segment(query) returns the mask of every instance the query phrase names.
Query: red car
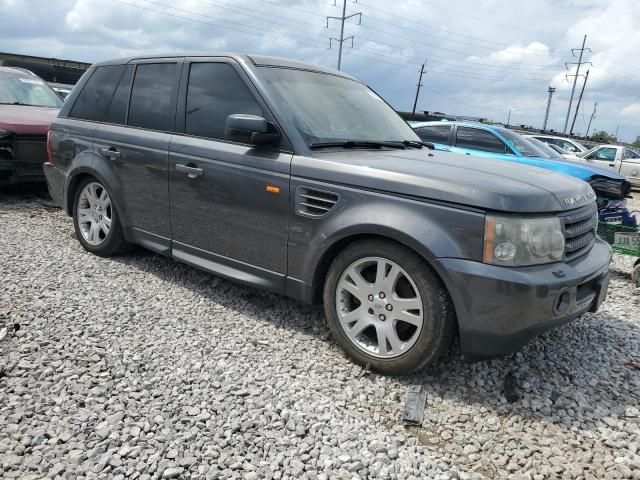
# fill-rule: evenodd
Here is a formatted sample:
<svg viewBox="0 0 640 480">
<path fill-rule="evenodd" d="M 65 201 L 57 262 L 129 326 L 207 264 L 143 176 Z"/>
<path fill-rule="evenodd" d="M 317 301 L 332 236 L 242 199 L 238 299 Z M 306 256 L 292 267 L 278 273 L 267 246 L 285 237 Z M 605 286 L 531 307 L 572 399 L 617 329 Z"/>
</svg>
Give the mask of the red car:
<svg viewBox="0 0 640 480">
<path fill-rule="evenodd" d="M 46 142 L 49 125 L 56 117 L 63 101 L 43 80 L 28 70 L 11 67 L 0 67 L 0 185 L 24 182 L 45 181 L 42 164 L 47 160 Z"/>
</svg>

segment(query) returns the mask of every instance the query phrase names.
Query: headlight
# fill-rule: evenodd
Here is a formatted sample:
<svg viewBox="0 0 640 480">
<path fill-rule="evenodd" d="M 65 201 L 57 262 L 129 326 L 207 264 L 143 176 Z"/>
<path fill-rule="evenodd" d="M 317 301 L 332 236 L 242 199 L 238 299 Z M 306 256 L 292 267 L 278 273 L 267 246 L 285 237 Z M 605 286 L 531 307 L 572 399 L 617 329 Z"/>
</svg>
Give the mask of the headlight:
<svg viewBox="0 0 640 480">
<path fill-rule="evenodd" d="M 0 139 L 3 139 L 12 135 L 12 132 L 8 131 L 4 129 L 0 128 Z"/>
<path fill-rule="evenodd" d="M 485 230 L 483 262 L 492 264 L 506 266 L 523 266 L 550 263 L 563 260 L 564 256 L 565 241 L 560 221 L 558 217 L 542 218 L 515 218 L 487 215 L 485 223 Z"/>
</svg>

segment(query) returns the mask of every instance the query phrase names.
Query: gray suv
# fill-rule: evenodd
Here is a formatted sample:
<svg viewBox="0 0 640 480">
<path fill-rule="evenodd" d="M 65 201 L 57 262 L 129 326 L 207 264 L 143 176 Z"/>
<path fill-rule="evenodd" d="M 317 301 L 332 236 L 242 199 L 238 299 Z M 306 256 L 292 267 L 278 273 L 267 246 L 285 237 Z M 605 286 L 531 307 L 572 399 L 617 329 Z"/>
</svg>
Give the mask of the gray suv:
<svg viewBox="0 0 640 480">
<path fill-rule="evenodd" d="M 310 303 L 324 303 L 327 321 L 337 341 L 354 361 L 387 374 L 405 374 L 437 359 L 459 334 L 461 352 L 470 360 L 515 352 L 536 334 L 598 308 L 607 293 L 610 247 L 596 236 L 596 203 L 592 188 L 582 181 L 546 170 L 479 158 L 470 164 L 464 155 L 432 151 L 386 102 L 359 81 L 339 71 L 297 62 L 254 55 L 215 54 L 206 56 L 139 57 L 103 62 L 90 68 L 72 92 L 48 134 L 49 161 L 44 167 L 52 197 L 72 216 L 78 240 L 86 250 L 104 256 L 120 253 L 133 243 L 210 272 Z"/>
</svg>

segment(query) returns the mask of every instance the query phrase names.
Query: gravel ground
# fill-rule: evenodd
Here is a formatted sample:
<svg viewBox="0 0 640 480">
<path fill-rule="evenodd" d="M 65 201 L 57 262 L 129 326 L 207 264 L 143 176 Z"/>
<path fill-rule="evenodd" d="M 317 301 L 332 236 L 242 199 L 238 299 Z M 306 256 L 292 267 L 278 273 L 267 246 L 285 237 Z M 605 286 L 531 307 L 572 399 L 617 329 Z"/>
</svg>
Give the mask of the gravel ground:
<svg viewBox="0 0 640 480">
<path fill-rule="evenodd" d="M 0 194 L 0 338 L 0 390 L 0 478 L 219 478 L 223 479 L 422 478 L 640 478 L 640 368 L 640 325 L 640 291 L 631 285 L 632 258 L 616 256 L 611 268 L 613 274 L 609 297 L 601 311 L 547 333 L 510 358 L 471 364 L 461 363 L 457 346 L 438 364 L 410 377 L 390 378 L 372 374 L 354 366 L 333 342 L 323 324 L 320 310 L 215 277 L 145 251 L 106 260 L 86 253 L 75 239 L 71 220 L 59 211 L 47 208 L 34 195 L 16 192 Z M 407 392 L 415 384 L 427 390 L 425 418 L 421 427 L 405 428 L 400 424 Z M 518 399 L 511 403 L 505 397 L 504 380 L 507 373 L 518 384 Z M 636 192 L 633 206 L 640 210 L 640 195 Z"/>
</svg>

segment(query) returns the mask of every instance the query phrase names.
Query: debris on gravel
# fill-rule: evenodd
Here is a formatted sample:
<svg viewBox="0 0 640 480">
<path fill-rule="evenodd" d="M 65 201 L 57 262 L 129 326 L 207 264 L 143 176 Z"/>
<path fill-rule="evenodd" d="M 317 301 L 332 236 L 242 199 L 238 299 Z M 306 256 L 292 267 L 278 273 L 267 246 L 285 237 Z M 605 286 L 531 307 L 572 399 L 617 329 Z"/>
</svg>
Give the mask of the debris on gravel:
<svg viewBox="0 0 640 480">
<path fill-rule="evenodd" d="M 48 209 L 32 198 L 0 195 L 0 331 L 8 332 L 0 344 L 5 373 L 0 378 L 0 478 L 62 478 L 326 479 L 583 478 L 640 478 L 640 371 L 629 366 L 640 363 L 640 290 L 631 284 L 632 257 L 614 256 L 609 297 L 600 311 L 542 335 L 513 357 L 470 364 L 462 363 L 456 347 L 436 365 L 411 376 L 393 378 L 373 374 L 353 365 L 331 340 L 319 310 L 278 296 L 241 286 L 142 250 L 110 259 L 89 255 L 73 237 L 72 221 L 60 211 Z M 406 428 L 402 425 L 404 402 L 410 387 L 420 385 L 427 397 L 422 426 Z M 510 404 L 503 393 L 505 376 L 511 374 L 521 396 Z"/>
</svg>

